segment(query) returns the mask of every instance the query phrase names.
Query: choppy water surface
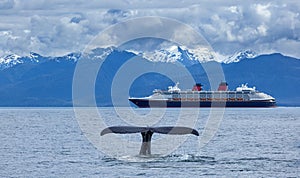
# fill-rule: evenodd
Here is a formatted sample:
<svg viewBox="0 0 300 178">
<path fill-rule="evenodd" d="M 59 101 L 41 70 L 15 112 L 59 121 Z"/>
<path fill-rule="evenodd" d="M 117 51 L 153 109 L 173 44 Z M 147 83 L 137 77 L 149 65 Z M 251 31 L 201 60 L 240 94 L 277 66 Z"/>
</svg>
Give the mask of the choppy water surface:
<svg viewBox="0 0 300 178">
<path fill-rule="evenodd" d="M 250 177 L 300 177 L 300 108 L 243 109 L 226 109 L 225 114 L 219 129 L 215 136 L 208 144 L 200 149 L 198 142 L 198 137 L 190 136 L 185 143 L 170 154 L 165 156 L 155 154 L 150 157 L 140 157 L 134 154 L 124 155 L 113 157 L 101 152 L 88 141 L 79 126 L 72 108 L 39 108 L 21 109 L 17 108 L 9 109 L 3 107 L 0 111 L 0 177 L 131 177 L 147 177 L 151 176 L 174 177 L 202 176 L 221 177 L 243 176 Z M 209 109 L 202 109 L 195 127 L 201 134 L 209 113 Z M 117 125 L 113 119 L 114 115 L 114 108 L 99 108 L 104 118 L 110 118 L 107 124 Z M 167 109 L 164 119 L 165 124 L 172 121 L 178 109 Z M 116 144 L 115 149 L 124 150 L 135 149 Z M 140 139 L 140 135 L 127 137 L 131 139 Z M 139 112 L 146 113 L 149 111 L 136 109 Z M 194 113 L 191 108 L 188 113 Z M 190 118 L 188 114 L 182 117 Z"/>
</svg>

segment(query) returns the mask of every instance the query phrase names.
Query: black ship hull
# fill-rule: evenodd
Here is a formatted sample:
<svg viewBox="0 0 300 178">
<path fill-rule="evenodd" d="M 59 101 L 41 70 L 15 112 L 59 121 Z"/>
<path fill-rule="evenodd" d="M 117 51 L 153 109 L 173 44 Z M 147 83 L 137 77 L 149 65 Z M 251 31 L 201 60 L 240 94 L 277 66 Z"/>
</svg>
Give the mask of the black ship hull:
<svg viewBox="0 0 300 178">
<path fill-rule="evenodd" d="M 130 98 L 129 100 L 137 106 L 141 108 L 173 108 L 186 107 L 190 108 L 195 107 L 242 107 L 250 107 L 248 108 L 255 107 L 274 107 L 276 106 L 276 102 L 272 100 L 267 100 L 247 101 L 183 101 L 177 100 L 179 101 L 169 100 L 153 100 L 134 98 Z"/>
</svg>

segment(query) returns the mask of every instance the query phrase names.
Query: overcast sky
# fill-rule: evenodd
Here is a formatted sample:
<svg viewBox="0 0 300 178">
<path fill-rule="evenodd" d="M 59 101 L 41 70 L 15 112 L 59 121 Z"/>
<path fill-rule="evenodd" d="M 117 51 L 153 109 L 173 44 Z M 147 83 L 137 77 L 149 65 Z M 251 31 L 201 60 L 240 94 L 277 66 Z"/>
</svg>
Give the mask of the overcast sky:
<svg viewBox="0 0 300 178">
<path fill-rule="evenodd" d="M 122 1 L 116 0 L 6 0 L 0 0 L 0 56 L 9 53 L 15 53 L 21 55 L 28 54 L 30 51 L 37 52 L 43 55 L 62 55 L 71 52 L 82 51 L 87 44 L 100 32 L 112 25 L 122 21 L 137 17 L 148 16 L 158 16 L 172 18 L 189 25 L 202 34 L 211 45 L 215 51 L 223 55 L 229 55 L 244 49 L 250 49 L 260 53 L 264 53 L 279 52 L 283 54 L 300 58 L 300 1 L 296 0 L 274 1 L 219 1 L 213 0 L 205 1 L 185 0 L 181 1 L 165 0 L 126 0 Z"/>
</svg>

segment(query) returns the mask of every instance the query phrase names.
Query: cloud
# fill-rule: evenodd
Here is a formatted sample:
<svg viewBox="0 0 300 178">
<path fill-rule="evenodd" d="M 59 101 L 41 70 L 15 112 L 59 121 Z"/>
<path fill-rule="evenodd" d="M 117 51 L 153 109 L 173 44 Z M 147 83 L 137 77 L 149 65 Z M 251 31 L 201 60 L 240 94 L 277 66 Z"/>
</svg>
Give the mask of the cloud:
<svg viewBox="0 0 300 178">
<path fill-rule="evenodd" d="M 202 32 L 207 35 L 209 40 L 218 51 L 222 53 L 227 53 L 229 54 L 233 52 L 229 47 L 235 50 L 247 49 L 249 48 L 255 50 L 260 53 L 262 53 L 270 50 L 285 53 L 286 50 L 282 50 L 287 47 L 281 45 L 280 41 L 285 41 L 284 39 L 288 38 L 290 40 L 283 45 L 291 46 L 291 49 L 294 49 L 293 45 L 299 41 L 299 30 L 300 26 L 299 21 L 299 4 L 287 4 L 283 5 L 271 3 L 266 3 L 262 4 L 245 5 L 229 6 L 227 11 L 221 11 L 211 16 L 209 21 L 205 22 L 204 25 L 199 27 Z M 300 57 L 300 53 L 295 50 L 293 53 L 296 56 Z M 268 45 L 273 43 L 277 45 Z M 291 54 L 290 50 L 289 54 Z"/>
<path fill-rule="evenodd" d="M 12 9 L 14 6 L 14 0 L 0 0 L 0 9 Z"/>
<path fill-rule="evenodd" d="M 77 51 L 83 48 L 89 41 L 93 37 L 89 33 L 89 29 L 86 27 L 88 23 L 84 18 L 76 16 L 72 17 L 62 17 L 58 20 L 55 18 L 51 18 L 40 16 L 33 16 L 30 21 L 30 29 L 31 39 L 33 43 L 30 47 L 32 52 L 34 50 L 39 50 L 38 52 L 44 53 L 46 51 L 50 49 L 54 51 L 58 55 L 67 51 L 71 52 Z"/>
<path fill-rule="evenodd" d="M 255 4 L 254 7 L 255 9 L 257 14 L 259 15 L 265 20 L 269 21 L 271 17 L 272 14 L 271 13 L 269 9 L 268 8 L 270 7 L 270 3 L 269 3 L 265 5 L 261 4 Z"/>
<path fill-rule="evenodd" d="M 299 45 L 300 37 L 300 2 L 291 0 L 283 1 L 259 1 L 243 2 L 239 3 L 231 1 L 230 2 L 213 0 L 209 1 L 197 1 L 190 0 L 174 3 L 171 1 L 164 1 L 152 0 L 154 1 L 140 0 L 125 1 L 95 0 L 88 1 L 80 0 L 54 0 L 50 1 L 46 0 L 32 0 L 28 1 L 16 0 L 0 0 L 0 55 L 6 53 L 29 53 L 29 51 L 34 51 L 46 55 L 55 55 L 82 50 L 98 33 L 112 25 L 123 21 L 138 17 L 147 16 L 158 16 L 172 18 L 189 25 L 202 34 L 216 51 L 221 54 L 228 55 L 232 54 L 237 51 L 245 49 L 252 49 L 260 53 L 268 51 L 274 51 L 289 54 L 300 58 L 300 51 L 294 47 Z M 134 29 L 138 33 L 138 29 Z"/>
</svg>

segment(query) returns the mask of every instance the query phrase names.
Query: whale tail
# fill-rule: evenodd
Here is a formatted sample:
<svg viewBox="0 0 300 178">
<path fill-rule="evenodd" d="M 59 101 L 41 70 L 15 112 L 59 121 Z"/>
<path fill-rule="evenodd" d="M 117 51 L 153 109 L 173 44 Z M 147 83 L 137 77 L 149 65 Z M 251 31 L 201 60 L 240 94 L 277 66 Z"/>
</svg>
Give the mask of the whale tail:
<svg viewBox="0 0 300 178">
<path fill-rule="evenodd" d="M 113 126 L 111 127 L 105 128 L 105 129 L 101 131 L 100 135 L 102 136 L 106 134 L 112 133 L 119 134 L 141 133 L 142 137 L 142 144 L 140 152 L 140 155 L 146 155 L 151 154 L 151 140 L 153 133 L 168 134 L 177 135 L 192 134 L 198 136 L 199 136 L 199 134 L 197 130 L 187 127 L 182 127 L 176 126 L 172 127 L 144 127 L 124 126 Z"/>
</svg>

